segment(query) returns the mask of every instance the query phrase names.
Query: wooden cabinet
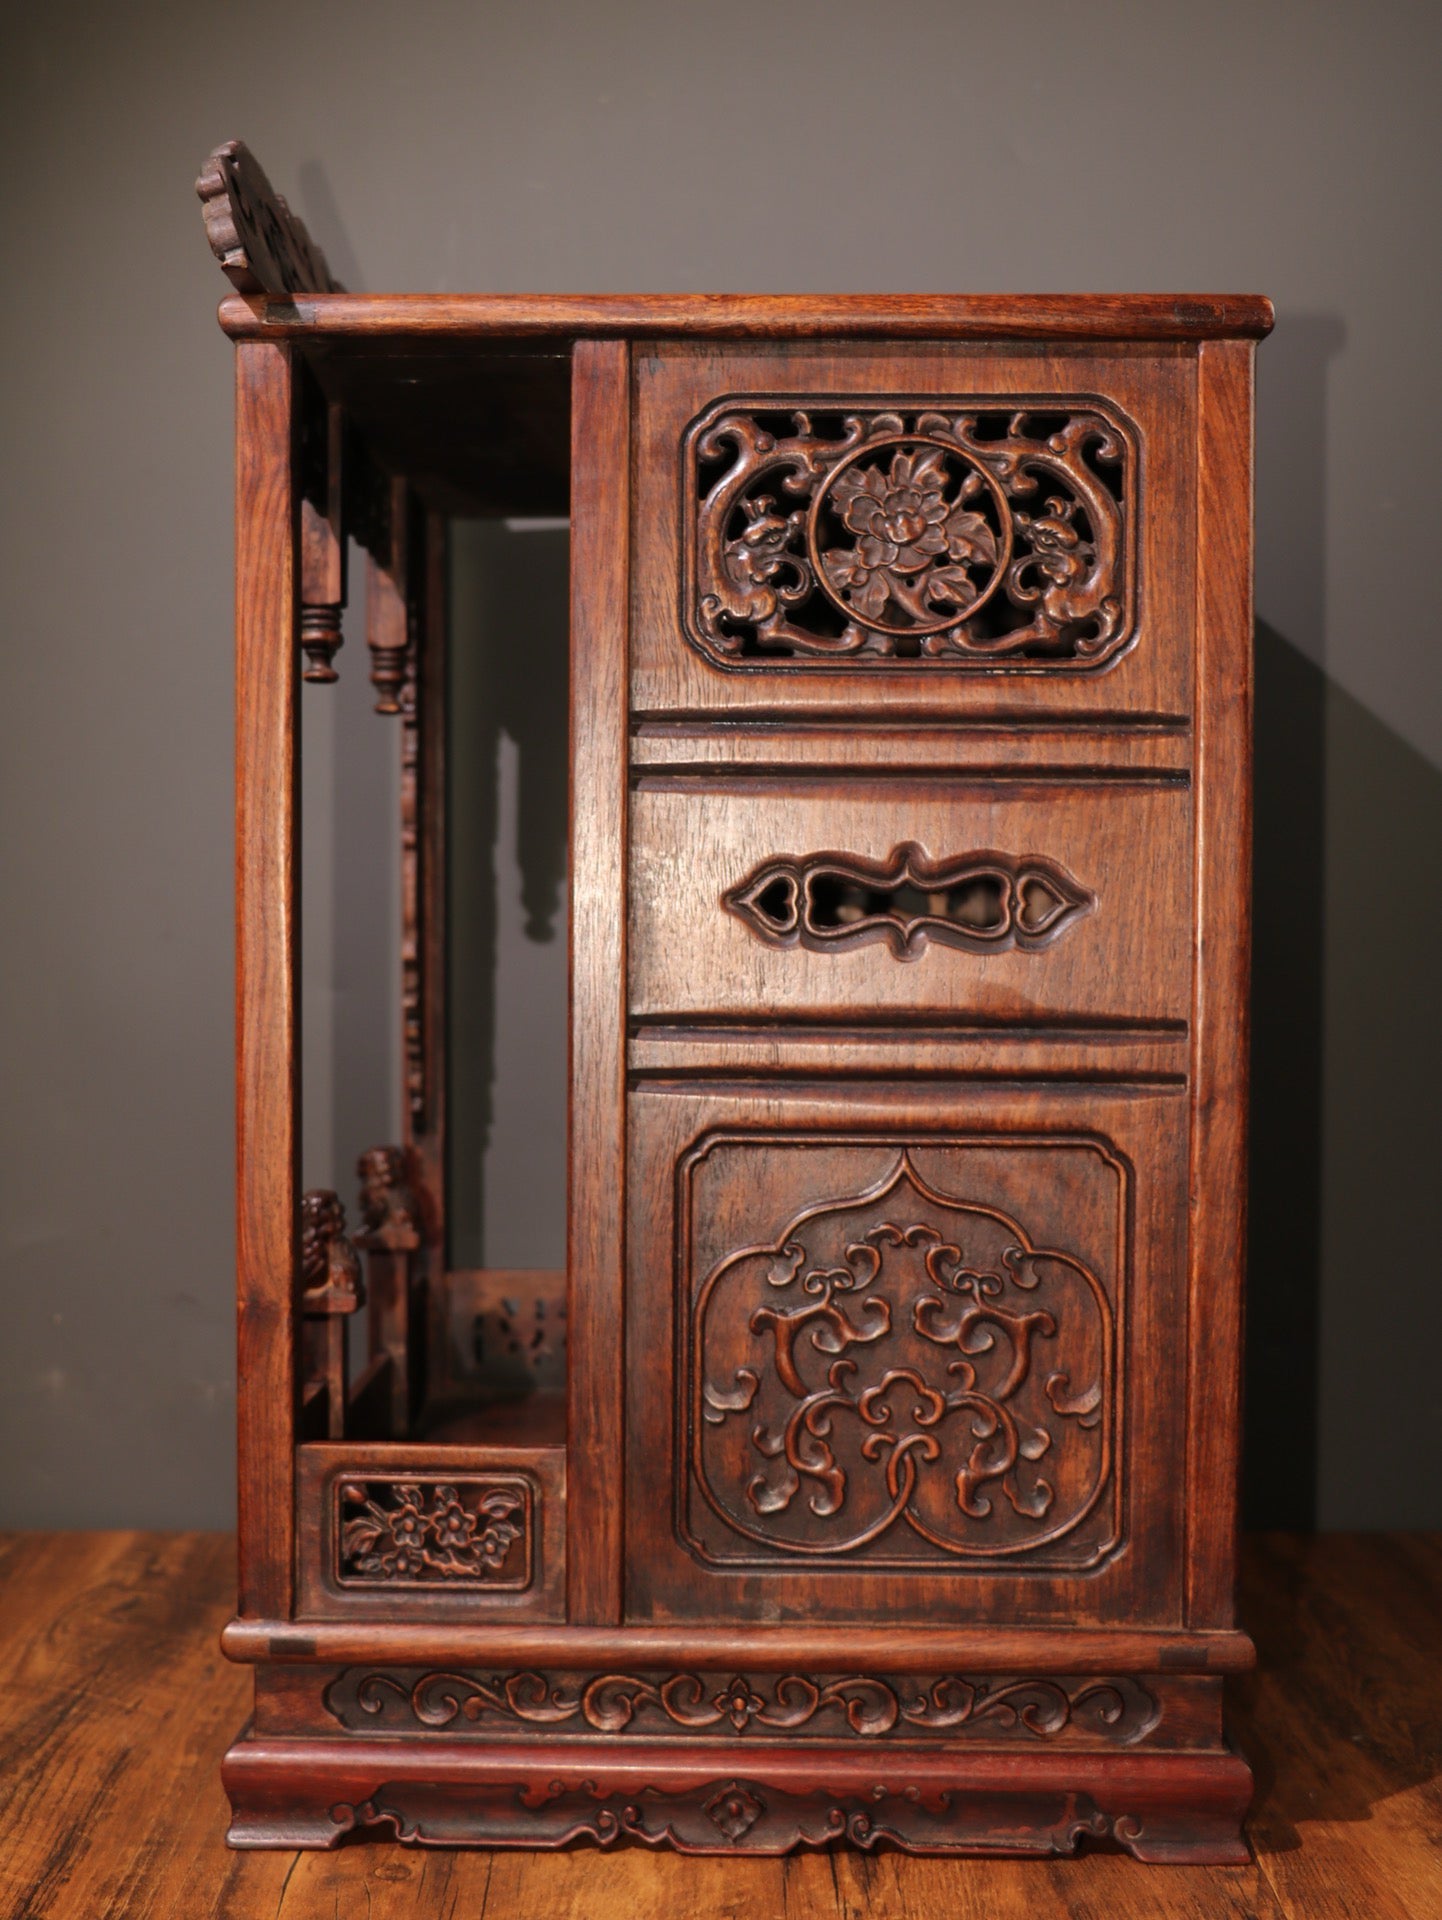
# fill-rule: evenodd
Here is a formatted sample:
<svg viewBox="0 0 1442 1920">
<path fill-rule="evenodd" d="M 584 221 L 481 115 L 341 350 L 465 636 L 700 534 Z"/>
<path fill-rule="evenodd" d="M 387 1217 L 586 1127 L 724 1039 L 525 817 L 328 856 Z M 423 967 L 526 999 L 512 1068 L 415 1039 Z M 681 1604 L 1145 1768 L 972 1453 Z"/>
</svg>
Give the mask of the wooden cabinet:
<svg viewBox="0 0 1442 1920">
<path fill-rule="evenodd" d="M 1053 1854 L 1091 1835 L 1156 1860 L 1238 1860 L 1251 1775 L 1223 1733 L 1223 1677 L 1253 1657 L 1233 1615 L 1248 945 L 1252 352 L 1271 315 L 1260 298 L 375 297 L 344 294 L 243 148 L 216 154 L 199 183 L 213 244 L 238 291 L 221 308 L 238 350 L 239 967 L 241 1599 L 226 1649 L 256 1667 L 256 1716 L 225 1762 L 237 1844 L 330 1845 L 357 1825 L 433 1843 L 540 1846 L 627 1838 L 728 1853 L 825 1843 Z M 570 513 L 570 1133 L 565 1272 L 465 1267 L 448 1234 L 446 1035 L 468 983 L 447 973 L 446 759 L 468 749 L 446 717 L 446 525 L 454 515 Z M 368 570 L 364 661 L 402 736 L 402 1113 L 395 1140 L 363 1159 L 360 1220 L 298 1176 L 296 683 L 333 676 L 350 541 Z"/>
</svg>

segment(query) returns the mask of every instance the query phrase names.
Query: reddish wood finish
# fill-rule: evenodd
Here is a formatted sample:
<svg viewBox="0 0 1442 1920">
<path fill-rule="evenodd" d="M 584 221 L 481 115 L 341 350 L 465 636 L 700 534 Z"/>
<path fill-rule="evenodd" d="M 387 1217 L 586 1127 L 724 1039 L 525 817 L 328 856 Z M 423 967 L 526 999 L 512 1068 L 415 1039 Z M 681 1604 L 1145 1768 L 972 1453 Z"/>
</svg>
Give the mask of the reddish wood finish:
<svg viewBox="0 0 1442 1920">
<path fill-rule="evenodd" d="M 225 1649 L 257 1666 L 257 1721 L 226 1762 L 236 1845 L 328 1846 L 356 1827 L 435 1845 L 558 1846 L 577 1838 L 759 1855 L 837 1840 L 926 1851 L 1056 1853 L 1105 1835 L 1143 1859 L 1236 1862 L 1251 1776 L 1223 1735 L 1221 1679 L 1252 1652 L 1233 1624 L 1248 944 L 1252 351 L 1271 310 L 1258 298 L 345 296 L 311 289 L 326 277 L 247 156 L 233 157 L 204 186 L 209 226 L 248 295 L 223 306 L 240 359 L 239 667 L 242 1602 Z M 570 1128 L 565 1272 L 452 1269 L 446 1244 L 447 993 L 445 793 L 446 564 L 446 511 L 531 512 L 570 486 Z M 347 513 L 370 552 L 367 635 L 379 710 L 400 715 L 404 1146 L 365 1156 L 362 1243 L 370 1259 L 372 1357 L 347 1395 L 339 1313 L 357 1300 L 337 1233 L 297 1287 L 295 678 L 299 587 L 333 609 L 341 468 Z M 327 426 L 326 507 L 301 515 L 300 373 Z M 296 1303 L 309 1317 L 297 1429 Z"/>
<path fill-rule="evenodd" d="M 1052 1913 L 1143 1920 L 1413 1920 L 1442 1911 L 1442 1856 L 1434 1840 L 1442 1668 L 1435 1656 L 1437 1592 L 1442 1591 L 1442 1535 L 1258 1536 L 1243 1543 L 1243 1612 L 1258 1634 L 1262 1669 L 1229 1691 L 1242 1750 L 1267 1757 L 1247 1832 L 1255 1857 L 1250 1866 L 1148 1867 L 1103 1843 L 1083 1845 L 1076 1859 L 937 1858 L 835 1847 L 780 1857 L 686 1858 L 644 1845 L 618 1844 L 600 1861 L 589 1848 L 400 1850 L 390 1845 L 349 1845 L 301 1854 L 282 1848 L 227 1852 L 219 1757 L 244 1712 L 249 1675 L 222 1660 L 218 1632 L 233 1603 L 234 1543 L 226 1535 L 65 1533 L 0 1536 L 0 1641 L 8 1651 L 11 1681 L 0 1693 L 10 1827 L 0 1863 L 0 1910 L 66 1916 L 183 1916 L 187 1919 L 436 1920 L 439 1915 L 581 1915 L 600 1920 L 676 1915 L 701 1920 L 784 1914 L 791 1920 L 889 1920 L 950 1914 L 1021 1920 Z M 320 1702 L 332 1674 L 294 1661 L 267 1669 L 258 1703 L 258 1731 L 269 1737 L 339 1723 Z M 1176 1726 L 1189 1682 L 1154 1677 L 1146 1684 L 1166 1703 L 1161 1726 Z M 757 1676 L 744 1645 L 718 1659 L 726 1675 Z M 883 1758 L 895 1731 L 856 1742 Z M 750 1767 L 759 1733 L 753 1724 L 738 1742 Z M 468 1750 L 496 1719 L 465 1724 Z"/>
<path fill-rule="evenodd" d="M 1233 1624 L 1238 1501 L 1242 1312 L 1246 1238 L 1246 1143 L 1251 925 L 1251 762 L 1253 670 L 1252 546 L 1253 348 L 1249 343 L 1211 341 L 1198 351 L 1199 445 L 1197 612 L 1196 854 L 1194 919 L 1193 1132 L 1190 1183 L 1192 1266 L 1188 1334 L 1189 1386 L 1187 1616 L 1190 1625 Z"/>
<path fill-rule="evenodd" d="M 301 293 L 279 298 L 227 298 L 220 307 L 221 324 L 234 336 L 381 335 L 402 339 L 495 334 L 519 337 L 541 334 L 586 338 L 686 335 L 822 340 L 849 336 L 876 339 L 1180 341 L 1264 336 L 1273 324 L 1272 303 L 1254 295 L 980 295 L 492 294 L 446 295 L 412 294 L 326 296 Z"/>
<path fill-rule="evenodd" d="M 579 1625 L 615 1625 L 621 1618 L 621 1516 L 618 1496 L 624 1413 L 622 1352 L 624 1251 L 627 830 L 627 599 L 630 489 L 629 350 L 624 342 L 580 342 L 574 353 L 571 532 L 571 814 L 570 1153 L 567 1221 L 569 1394 L 568 1614 Z"/>
<path fill-rule="evenodd" d="M 238 1424 L 241 1613 L 285 1615 L 291 1602 L 292 1479 L 295 1430 L 295 1285 L 298 1271 L 299 1155 L 298 956 L 297 575 L 296 394 L 293 362 L 286 347 L 246 344 L 237 353 L 236 419 L 237 1149 Z"/>
</svg>

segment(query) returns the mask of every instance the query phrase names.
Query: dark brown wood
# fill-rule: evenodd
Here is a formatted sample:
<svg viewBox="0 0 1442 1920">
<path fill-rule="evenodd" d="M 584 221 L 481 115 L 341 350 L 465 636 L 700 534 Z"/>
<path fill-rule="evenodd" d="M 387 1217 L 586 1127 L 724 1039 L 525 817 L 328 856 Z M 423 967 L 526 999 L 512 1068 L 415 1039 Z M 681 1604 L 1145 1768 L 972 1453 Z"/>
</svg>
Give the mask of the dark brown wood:
<svg viewBox="0 0 1442 1920">
<path fill-rule="evenodd" d="M 385 1425 L 388 1433 L 399 1436 L 407 1431 L 413 1406 L 419 1402 L 419 1358 L 414 1349 L 411 1330 L 424 1316 L 416 1296 L 416 1263 L 422 1243 L 418 1203 L 406 1180 L 406 1155 L 400 1147 L 371 1148 L 359 1160 L 361 1230 L 355 1241 L 368 1255 L 368 1337 L 371 1360 L 386 1356 L 389 1400 Z"/>
<path fill-rule="evenodd" d="M 1263 300 L 343 298 L 228 302 L 243 355 L 303 354 L 306 417 L 327 420 L 325 473 L 296 441 L 294 391 L 263 442 L 280 505 L 243 479 L 242 562 L 242 657 L 285 680 L 256 693 L 241 781 L 259 952 L 289 970 L 296 816 L 266 782 L 293 778 L 295 591 L 334 607 L 337 581 L 300 496 L 342 528 L 327 476 L 344 470 L 351 523 L 370 555 L 368 638 L 379 710 L 401 716 L 401 997 L 405 1144 L 362 1161 L 372 1358 L 345 1394 L 334 1199 L 299 1302 L 307 1332 L 296 1447 L 292 1342 L 247 1335 L 291 1423 L 256 1440 L 262 1400 L 245 1400 L 246 1557 L 263 1572 L 225 1646 L 257 1667 L 257 1723 L 228 1761 L 237 1844 L 330 1845 L 354 1827 L 502 1847 L 620 1839 L 745 1855 L 825 1842 L 1048 1855 L 1105 1835 L 1144 1859 L 1237 1862 L 1250 1774 L 1223 1734 L 1221 1677 L 1250 1659 L 1234 1619 L 1249 815 L 1251 343 L 1271 319 Z M 569 1121 L 566 1273 L 451 1267 L 445 1242 L 445 787 L 445 558 L 445 510 L 519 511 L 566 488 L 571 504 Z M 275 1137 L 248 1138 L 242 1199 L 270 1236 L 261 1298 L 283 1302 L 280 1146 L 294 1152 L 293 980 L 242 1086 L 285 1110 Z"/>
<path fill-rule="evenodd" d="M 196 182 L 208 239 L 218 261 L 233 286 L 244 295 L 343 292 L 304 225 L 272 187 L 264 171 L 244 143 L 230 140 L 211 152 Z"/>
<path fill-rule="evenodd" d="M 324 1399 L 323 1436 L 337 1440 L 346 1432 L 349 1401 L 346 1332 L 346 1319 L 361 1308 L 364 1300 L 358 1256 L 345 1231 L 345 1209 L 332 1190 L 316 1189 L 303 1195 L 301 1211 L 301 1289 L 296 1307 L 303 1324 L 301 1384 L 303 1399 L 313 1398 L 316 1387 Z"/>
<path fill-rule="evenodd" d="M 645 340 L 635 346 L 635 547 L 632 570 L 632 707 L 654 723 L 780 719 L 796 724 L 987 722 L 1029 740 L 1031 729 L 1135 720 L 1184 726 L 1191 714 L 1194 604 L 1190 534 L 1196 463 L 1194 354 L 1161 344 L 1118 341 L 1070 348 L 1040 337 L 1029 350 L 1000 343 L 812 339 L 768 344 Z M 855 644 L 844 612 L 816 589 L 786 613 L 790 624 L 808 623 L 800 644 L 764 645 L 746 636 L 758 623 L 711 611 L 695 557 L 707 545 L 708 496 L 740 462 L 724 439 L 709 460 L 697 424 L 715 424 L 719 394 L 726 397 L 721 418 L 759 415 L 783 442 L 797 413 L 813 425 L 795 459 L 825 458 L 809 442 L 844 443 L 849 419 L 861 427 L 898 413 L 909 425 L 939 415 L 953 439 L 957 420 L 996 435 L 1020 421 L 1012 441 L 1034 442 L 1039 426 L 1096 415 L 1115 433 L 1119 459 L 1081 464 L 1094 488 L 1109 474 L 1121 491 L 1123 525 L 1110 573 L 1115 607 L 1096 655 L 1065 634 L 1051 650 L 979 654 L 977 648 L 1016 640 L 1015 620 L 1045 604 L 1040 595 L 1065 588 L 1078 548 L 1049 556 L 1056 577 L 986 567 L 975 584 L 992 585 L 973 640 L 910 631 L 911 653 L 899 654 L 896 634 Z M 1050 460 L 1033 475 L 1035 490 L 987 508 L 994 537 L 1021 512 L 1043 525 L 1058 520 L 1047 502 L 1072 496 Z M 822 483 L 803 496 L 796 475 L 768 466 L 748 491 L 773 501 L 772 519 L 811 509 Z M 824 530 L 798 532 L 786 549 L 824 575 L 819 551 L 850 551 L 858 536 L 831 512 Z M 1003 495 L 1018 479 L 1003 438 L 992 478 Z M 941 507 L 975 467 L 952 452 Z M 789 564 L 761 586 L 803 587 Z M 935 511 L 922 490 L 910 512 Z M 1097 604 L 1079 626 L 1100 630 Z M 1019 564 L 1032 537 L 1012 543 Z M 927 562 L 924 533 L 911 558 Z"/>
<path fill-rule="evenodd" d="M 788 1914 L 795 1920 L 898 1920 L 914 1914 L 983 1913 L 991 1920 L 1030 1920 L 1039 1912 L 1104 1913 L 1131 1920 L 1411 1920 L 1442 1910 L 1442 1861 L 1433 1842 L 1442 1679 L 1434 1648 L 1442 1539 L 1412 1535 L 1257 1536 L 1243 1545 L 1243 1613 L 1261 1643 L 1262 1668 L 1234 1697 L 1235 1738 L 1266 1762 L 1248 1827 L 1252 1864 L 1187 1870 L 1143 1866 L 1089 1841 L 1076 1859 L 958 1859 L 808 1850 L 789 1858 L 676 1858 L 624 1843 L 601 1864 L 589 1851 L 402 1850 L 370 1844 L 317 1852 L 227 1851 L 218 1759 L 245 1710 L 250 1677 L 221 1658 L 217 1632 L 231 1605 L 234 1545 L 225 1535 L 66 1534 L 0 1536 L 0 1641 L 10 1652 L 9 1684 L 0 1692 L 0 1726 L 10 1827 L 0 1866 L 0 1910 L 123 1920 L 170 1913 L 207 1920 L 262 1913 L 284 1920 L 332 1920 L 359 1912 L 375 1920 L 432 1920 L 453 1912 L 620 1916 Z M 755 1729 L 735 1738 L 749 1754 Z M 305 1668 L 275 1672 L 308 1682 Z"/>
<path fill-rule="evenodd" d="M 406 1135 L 424 1235 L 426 1272 L 438 1282 L 446 1261 L 446 1129 L 448 1064 L 447 979 L 446 694 L 449 633 L 449 538 L 446 520 L 434 512 L 425 519 L 423 585 L 412 704 L 403 715 L 404 751 L 414 755 L 415 865 L 411 911 L 416 925 L 402 928 L 403 946 L 411 935 L 418 956 L 413 988 L 418 1005 L 408 1011 L 407 1040 L 419 1040 L 419 1059 L 408 1059 Z M 412 830 L 403 813 L 403 839 Z"/>
<path fill-rule="evenodd" d="M 381 1623 L 398 1612 L 429 1625 L 464 1625 L 480 1614 L 498 1623 L 557 1621 L 564 1613 L 566 1533 L 566 1477 L 564 1449 L 407 1441 L 314 1442 L 299 1448 L 297 1463 L 298 1541 L 296 1598 L 309 1635 L 324 1620 Z"/>
<path fill-rule="evenodd" d="M 402 696 L 412 669 L 411 574 L 412 557 L 410 535 L 411 493 L 404 479 L 391 478 L 385 490 L 383 510 L 384 536 L 377 553 L 370 554 L 367 561 L 366 638 L 370 654 L 370 676 L 376 691 L 375 712 L 384 715 L 399 715 L 403 712 Z"/>
<path fill-rule="evenodd" d="M 959 1624 L 1180 1625 L 1179 1487 L 1143 1463 L 1182 1455 L 1185 1366 L 1168 1333 L 1185 1301 L 1184 1228 L 1170 1197 L 1187 1121 L 1182 1091 L 1108 1088 L 1026 1090 L 960 1084 L 926 1089 L 855 1083 L 834 1089 L 682 1088 L 654 1082 L 633 1095 L 627 1371 L 658 1383 L 629 1401 L 626 1505 L 629 1620 L 746 1620 L 763 1580 L 769 1620 L 896 1624 L 948 1615 Z M 828 1422 L 817 1432 L 802 1411 L 820 1393 Z"/>
<path fill-rule="evenodd" d="M 344 514 L 344 413 L 334 402 L 315 405 L 312 431 L 319 444 L 307 454 L 307 464 L 317 468 L 314 487 L 301 493 L 301 589 L 300 640 L 307 662 L 303 678 L 312 683 L 333 683 L 337 677 L 332 660 L 343 643 L 342 618 L 347 596 L 347 533 Z"/>
<path fill-rule="evenodd" d="M 292 1467 L 296 1402 L 294 1292 L 298 1268 L 299 1180 L 298 926 L 299 896 L 296 725 L 298 582 L 297 396 L 294 365 L 285 347 L 246 344 L 238 351 L 236 374 L 236 856 L 238 1416 L 241 1614 L 285 1614 L 290 1606 L 293 1527 Z"/>
<path fill-rule="evenodd" d="M 1272 329 L 1271 301 L 1253 295 L 810 295 L 668 294 L 644 295 L 398 294 L 225 300 L 220 323 L 234 336 L 385 335 L 403 340 L 433 335 L 585 338 L 699 335 L 710 337 L 928 339 L 1003 341 L 1013 339 L 1191 341 L 1217 337 L 1260 337 Z"/>
<path fill-rule="evenodd" d="M 582 341 L 574 355 L 571 544 L 571 858 L 570 1091 L 568 1213 L 568 1618 L 581 1625 L 615 1625 L 621 1618 L 621 1517 L 619 1497 L 623 1425 L 626 954 L 627 846 L 627 603 L 630 472 L 630 356 L 626 343 Z"/>
</svg>

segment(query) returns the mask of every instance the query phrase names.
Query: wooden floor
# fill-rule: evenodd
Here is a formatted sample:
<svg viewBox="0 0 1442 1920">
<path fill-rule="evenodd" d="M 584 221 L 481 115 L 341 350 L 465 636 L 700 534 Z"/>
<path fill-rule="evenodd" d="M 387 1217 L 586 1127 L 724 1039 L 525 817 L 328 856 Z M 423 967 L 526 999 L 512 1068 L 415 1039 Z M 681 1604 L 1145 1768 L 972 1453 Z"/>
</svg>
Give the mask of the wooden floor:
<svg viewBox="0 0 1442 1920">
<path fill-rule="evenodd" d="M 0 1915 L 5 1920 L 109 1920 L 120 1915 L 160 1920 L 511 1920 L 722 1920 L 860 1919 L 953 1920 L 1129 1920 L 1276 1920 L 1437 1920 L 1442 1914 L 1442 1536 L 1265 1536 L 1248 1543 L 1243 1613 L 1262 1650 L 1262 1672 L 1236 1688 L 1234 1729 L 1261 1782 L 1251 1827 L 1255 1865 L 1223 1869 L 1142 1867 L 1125 1856 L 1096 1852 L 1054 1863 L 939 1860 L 841 1852 L 742 1862 L 616 1850 L 561 1854 L 428 1852 L 379 1843 L 305 1855 L 228 1852 L 217 1762 L 247 1712 L 248 1676 L 220 1660 L 215 1639 L 229 1609 L 233 1575 L 230 1539 L 212 1535 L 0 1535 L 0 1808 Z"/>
</svg>

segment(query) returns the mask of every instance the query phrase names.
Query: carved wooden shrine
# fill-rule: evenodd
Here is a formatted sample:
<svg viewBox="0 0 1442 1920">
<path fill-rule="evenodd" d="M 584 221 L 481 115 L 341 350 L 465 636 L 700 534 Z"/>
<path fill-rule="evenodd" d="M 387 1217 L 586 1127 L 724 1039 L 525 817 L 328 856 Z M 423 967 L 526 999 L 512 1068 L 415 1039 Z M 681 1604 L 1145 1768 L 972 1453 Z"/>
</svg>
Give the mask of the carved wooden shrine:
<svg viewBox="0 0 1442 1920">
<path fill-rule="evenodd" d="M 578 1839 L 765 1854 L 825 1842 L 1046 1855 L 1100 1836 L 1147 1860 L 1238 1861 L 1251 1774 L 1223 1735 L 1223 1676 L 1253 1659 L 1233 1614 L 1247 1015 L 1253 351 L 1272 314 L 1260 297 L 392 297 L 346 294 L 243 146 L 218 150 L 198 182 L 237 352 L 240 1602 L 225 1648 L 255 1668 L 255 1717 L 225 1760 L 236 1845 L 325 1846 L 366 1827 L 422 1843 L 551 1846 Z M 570 1190 L 565 1273 L 458 1270 L 447 1237 L 446 770 L 447 526 L 451 516 L 565 514 L 570 503 Z M 403 1105 L 397 1143 L 365 1156 L 356 1231 L 333 1193 L 303 1193 L 298 1162 L 298 681 L 335 678 L 350 539 L 367 554 L 366 661 L 402 740 Z"/>
</svg>

